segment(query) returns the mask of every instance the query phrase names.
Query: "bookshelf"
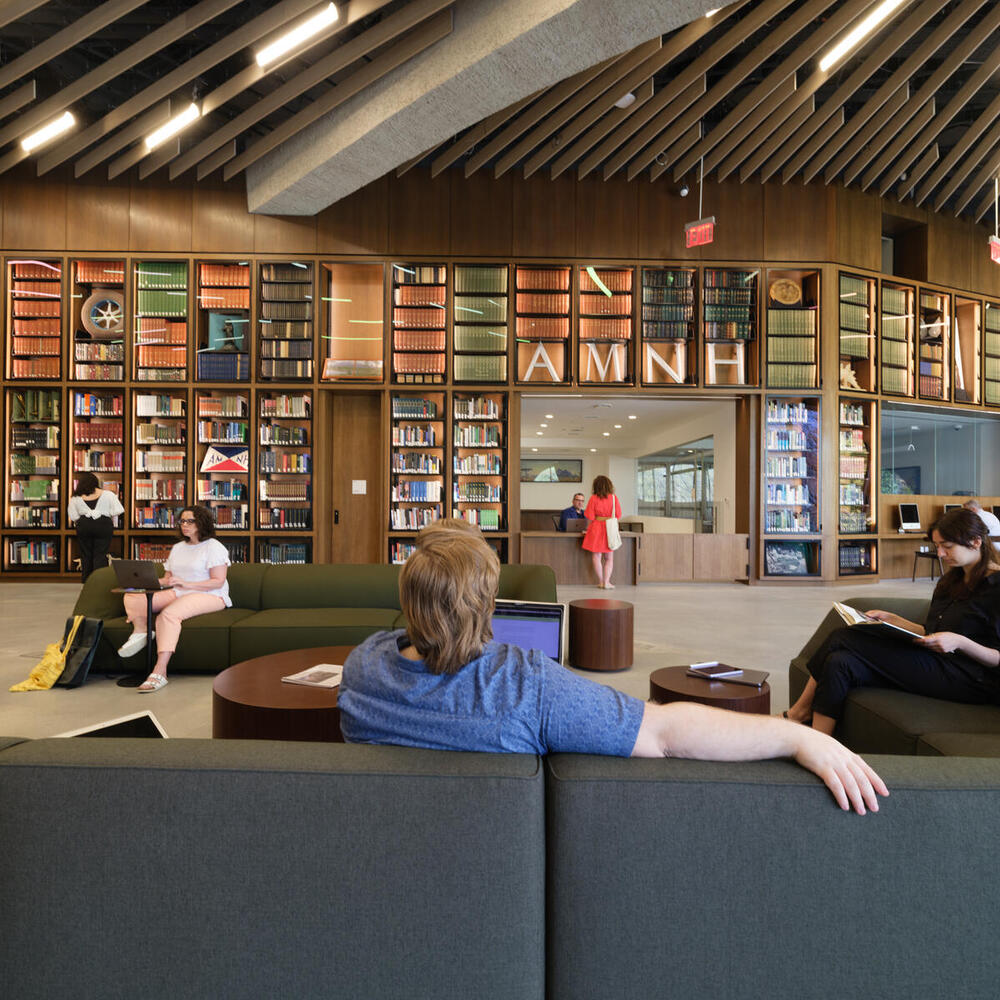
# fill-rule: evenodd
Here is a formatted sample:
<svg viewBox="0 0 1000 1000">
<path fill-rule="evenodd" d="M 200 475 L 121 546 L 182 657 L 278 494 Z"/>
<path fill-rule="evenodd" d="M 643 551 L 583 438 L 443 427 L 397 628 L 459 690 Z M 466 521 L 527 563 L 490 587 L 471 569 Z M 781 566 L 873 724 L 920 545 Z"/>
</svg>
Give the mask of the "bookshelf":
<svg viewBox="0 0 1000 1000">
<path fill-rule="evenodd" d="M 869 392 L 876 391 L 876 305 L 877 283 L 874 279 L 855 274 L 840 272 L 839 277 L 839 384 L 842 389 Z"/>
<path fill-rule="evenodd" d="M 280 532 L 309 531 L 313 528 L 312 509 L 312 393 L 258 393 L 258 509 L 257 526 L 259 530 Z M 269 562 L 282 561 L 273 557 L 286 542 L 261 542 L 268 547 Z M 275 552 L 270 551 L 273 544 L 279 547 Z M 309 546 L 303 541 L 294 544 Z"/>
<path fill-rule="evenodd" d="M 447 267 L 443 264 L 413 264 L 395 263 L 391 265 L 392 285 L 392 381 L 396 384 L 422 385 L 443 383 L 445 379 L 446 355 L 447 295 Z"/>
<path fill-rule="evenodd" d="M 176 527 L 177 512 L 187 501 L 187 390 L 165 390 L 156 394 L 137 392 L 133 393 L 134 456 L 132 466 L 133 527 L 139 529 L 171 529 Z M 153 556 L 137 556 L 137 558 L 158 558 Z"/>
<path fill-rule="evenodd" d="M 9 334 L 8 377 L 12 380 L 36 380 L 59 379 L 61 375 L 62 313 L 62 260 L 12 259 L 7 261 L 7 288 L 8 292 L 7 327 Z"/>
<path fill-rule="evenodd" d="M 764 557 L 763 576 L 768 577 L 819 575 L 820 569 L 820 540 L 781 539 L 773 536 L 819 535 L 820 529 L 818 514 L 819 490 L 819 398 L 815 397 L 768 396 L 765 408 L 764 514 Z"/>
<path fill-rule="evenodd" d="M 877 543 L 872 536 L 876 534 L 876 514 L 872 496 L 873 472 L 875 456 L 875 403 L 870 400 L 841 396 L 838 402 L 839 467 L 838 528 L 840 535 L 838 546 L 838 571 L 840 576 L 875 574 L 877 570 Z"/>
<path fill-rule="evenodd" d="M 249 355 L 250 293 L 251 280 L 249 262 L 199 261 L 197 265 L 198 286 L 197 303 L 196 377 L 198 381 L 221 381 L 226 382 L 249 381 Z"/>
<path fill-rule="evenodd" d="M 314 264 L 310 261 L 263 262 L 260 266 L 259 318 L 259 338 L 260 378 L 267 381 L 311 381 L 313 377 L 314 346 L 313 342 Z"/>
<path fill-rule="evenodd" d="M 696 335 L 696 302 L 698 291 L 698 271 L 694 268 L 642 268 L 641 332 L 642 336 L 642 385 L 694 384 L 697 380 Z"/>
<path fill-rule="evenodd" d="M 73 355 L 72 376 L 79 381 L 123 381 L 125 377 L 125 260 L 108 260 L 78 259 L 71 262 L 71 300 L 70 317 Z"/>
<path fill-rule="evenodd" d="M 978 404 L 981 400 L 982 303 L 978 300 L 955 296 L 955 316 L 952 346 L 953 369 L 952 380 L 954 401 Z"/>
<path fill-rule="evenodd" d="M 702 302 L 702 317 L 705 385 L 755 385 L 757 381 L 757 369 L 759 274 L 758 270 L 717 269 L 705 268 L 703 275 Z"/>
<path fill-rule="evenodd" d="M 502 393 L 472 394 L 456 392 L 453 396 L 452 473 L 452 515 L 478 525 L 484 533 L 506 531 L 507 525 L 506 470 L 507 414 L 506 395 Z"/>
<path fill-rule="evenodd" d="M 560 384 L 570 382 L 569 359 L 570 313 L 570 267 L 537 267 L 515 266 L 515 334 L 518 383 Z"/>
<path fill-rule="evenodd" d="M 580 267 L 578 278 L 578 371 L 581 384 L 628 384 L 632 382 L 633 304 L 634 268 Z"/>
<path fill-rule="evenodd" d="M 188 262 L 175 260 L 144 260 L 134 264 L 135 294 L 135 321 L 134 326 L 135 380 L 149 382 L 182 382 L 187 379 L 188 305 Z"/>
<path fill-rule="evenodd" d="M 507 383 L 508 324 L 508 286 L 509 274 L 507 266 L 467 265 L 456 264 L 454 270 L 453 374 L 455 383 Z"/>
<path fill-rule="evenodd" d="M 984 310 L 983 335 L 983 400 L 987 405 L 1000 406 L 1000 303 L 986 302 Z"/>
<path fill-rule="evenodd" d="M 209 508 L 214 515 L 217 532 L 250 531 L 249 479 L 250 445 L 249 391 L 231 392 L 224 390 L 202 390 L 195 393 L 195 406 L 197 418 L 196 484 L 195 501 Z"/>
<path fill-rule="evenodd" d="M 914 341 L 915 319 L 915 291 L 913 287 L 883 279 L 881 287 L 880 344 L 880 360 L 881 390 L 883 394 L 912 397 L 914 393 Z"/>
<path fill-rule="evenodd" d="M 5 527 L 19 530 L 58 529 L 61 523 L 62 495 L 60 488 L 60 464 L 61 393 L 54 389 L 7 389 L 4 400 L 8 463 L 5 472 Z M 50 568 L 48 540 L 24 538 L 18 541 L 28 543 L 6 553 L 7 562 L 20 568 Z"/>
<path fill-rule="evenodd" d="M 445 394 L 441 392 L 421 395 L 393 394 L 390 398 L 391 428 L 389 518 L 389 556 L 392 563 L 402 563 L 412 550 L 413 538 L 398 537 L 397 532 L 414 534 L 421 528 L 442 517 L 445 492 Z"/>
<path fill-rule="evenodd" d="M 818 348 L 820 277 L 819 270 L 789 270 L 767 270 L 767 297 L 766 382 L 770 388 L 818 388 Z"/>
<path fill-rule="evenodd" d="M 949 294 L 922 288 L 919 297 L 918 330 L 919 334 L 918 373 L 918 396 L 922 399 L 949 400 L 950 396 L 950 364 L 948 354 L 951 329 L 951 298 Z"/>
<path fill-rule="evenodd" d="M 320 283 L 323 308 L 323 340 L 325 345 L 322 378 L 324 382 L 353 382 L 382 383 L 384 376 L 384 357 L 385 269 L 383 263 L 364 263 L 323 261 L 320 267 Z"/>
</svg>

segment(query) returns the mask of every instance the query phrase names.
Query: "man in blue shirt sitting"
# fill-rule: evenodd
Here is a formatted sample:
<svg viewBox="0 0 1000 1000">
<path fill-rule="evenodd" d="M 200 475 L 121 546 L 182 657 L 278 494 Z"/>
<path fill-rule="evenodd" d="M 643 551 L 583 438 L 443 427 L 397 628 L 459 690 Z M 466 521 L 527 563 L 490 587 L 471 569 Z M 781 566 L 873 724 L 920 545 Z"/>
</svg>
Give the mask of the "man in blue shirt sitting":
<svg viewBox="0 0 1000 1000">
<path fill-rule="evenodd" d="M 878 811 L 877 796 L 888 794 L 883 782 L 865 761 L 828 736 L 781 718 L 730 712 L 691 703 L 651 704 L 576 675 L 540 653 L 492 641 L 491 620 L 499 578 L 499 559 L 478 534 L 445 528 L 427 530 L 400 573 L 401 606 L 408 620 L 408 629 L 374 634 L 352 651 L 345 663 L 339 698 L 342 731 L 347 741 L 471 751 L 533 753 L 566 752 L 645 757 L 671 756 L 718 760 L 745 760 L 789 756 L 824 780 L 842 809 Z"/>
<path fill-rule="evenodd" d="M 576 493 L 573 498 L 571 506 L 563 510 L 560 515 L 558 530 L 564 532 L 568 530 L 567 525 L 568 520 L 584 518 L 584 508 L 586 501 L 585 496 L 581 493 Z"/>
</svg>

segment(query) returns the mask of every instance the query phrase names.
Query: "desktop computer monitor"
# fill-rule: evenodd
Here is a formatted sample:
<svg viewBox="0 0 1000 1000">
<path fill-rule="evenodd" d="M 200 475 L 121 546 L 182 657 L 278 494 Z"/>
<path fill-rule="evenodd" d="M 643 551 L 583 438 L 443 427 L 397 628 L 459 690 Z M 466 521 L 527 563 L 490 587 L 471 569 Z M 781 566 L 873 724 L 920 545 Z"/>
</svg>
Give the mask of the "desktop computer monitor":
<svg viewBox="0 0 1000 1000">
<path fill-rule="evenodd" d="M 920 520 L 918 505 L 915 503 L 899 503 L 898 508 L 900 525 L 901 531 L 922 531 Z"/>
</svg>

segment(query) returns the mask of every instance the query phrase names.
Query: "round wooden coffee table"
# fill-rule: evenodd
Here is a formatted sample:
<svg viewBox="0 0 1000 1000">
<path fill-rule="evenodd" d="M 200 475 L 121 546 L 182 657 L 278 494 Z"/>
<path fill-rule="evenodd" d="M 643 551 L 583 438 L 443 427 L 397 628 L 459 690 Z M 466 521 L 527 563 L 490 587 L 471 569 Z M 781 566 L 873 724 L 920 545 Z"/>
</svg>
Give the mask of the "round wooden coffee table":
<svg viewBox="0 0 1000 1000">
<path fill-rule="evenodd" d="M 293 650 L 254 658 L 234 665 L 221 672 L 213 682 L 213 738 L 337 742 L 344 742 L 340 727 L 340 711 L 338 707 L 338 689 L 316 688 L 281 682 L 282 677 L 321 663 L 342 664 L 354 646 L 333 646 Z"/>
<path fill-rule="evenodd" d="M 739 712 L 762 714 L 770 714 L 770 688 L 766 680 L 760 688 L 723 681 L 707 681 L 700 678 L 687 676 L 687 666 L 670 666 L 653 671 L 650 675 L 650 700 L 659 703 L 690 701 Z"/>
</svg>

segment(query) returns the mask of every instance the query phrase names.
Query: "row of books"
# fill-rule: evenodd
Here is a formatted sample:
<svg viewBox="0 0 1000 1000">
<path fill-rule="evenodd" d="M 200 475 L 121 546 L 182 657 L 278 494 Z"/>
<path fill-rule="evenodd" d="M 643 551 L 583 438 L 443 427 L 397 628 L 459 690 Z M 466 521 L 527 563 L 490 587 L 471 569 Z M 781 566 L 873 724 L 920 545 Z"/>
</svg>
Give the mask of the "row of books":
<svg viewBox="0 0 1000 1000">
<path fill-rule="evenodd" d="M 311 510 L 306 507 L 271 506 L 267 508 L 260 508 L 258 512 L 258 527 L 264 529 L 310 530 L 311 526 Z"/>
<path fill-rule="evenodd" d="M 187 283 L 187 263 L 183 261 L 171 261 L 158 260 L 142 262 L 136 266 L 137 285 L 139 289 L 186 289 Z"/>
<path fill-rule="evenodd" d="M 540 268 L 517 267 L 516 272 L 516 289 L 521 290 L 562 290 L 568 292 L 570 285 L 570 269 L 566 267 Z"/>
<path fill-rule="evenodd" d="M 185 468 L 186 457 L 184 452 L 151 452 L 141 451 L 136 453 L 135 460 L 135 472 L 165 473 L 184 472 Z"/>
<path fill-rule="evenodd" d="M 863 334 L 846 331 L 840 331 L 840 356 L 856 359 L 867 359 L 870 355 L 873 338 L 871 334 Z"/>
<path fill-rule="evenodd" d="M 766 477 L 783 478 L 797 478 L 809 476 L 809 464 L 806 456 L 767 456 L 765 463 L 765 473 Z"/>
<path fill-rule="evenodd" d="M 591 269 L 587 268 L 580 271 L 580 293 L 593 292 L 604 292 L 604 288 L 612 292 L 631 292 L 633 285 L 633 272 L 631 268 L 623 269 L 614 269 L 594 268 L 592 277 Z"/>
<path fill-rule="evenodd" d="M 86 451 L 76 450 L 73 454 L 73 463 L 74 471 L 106 472 L 121 472 L 123 467 L 123 451 L 112 451 L 108 452 L 97 450 Z"/>
<path fill-rule="evenodd" d="M 871 327 L 871 314 L 869 308 L 865 305 L 841 301 L 840 306 L 840 325 L 844 328 L 860 331 L 868 331 Z"/>
<path fill-rule="evenodd" d="M 74 443 L 106 444 L 113 443 L 123 443 L 124 437 L 124 430 L 122 422 L 109 423 L 92 421 L 87 423 L 79 422 L 74 423 L 73 431 Z"/>
<path fill-rule="evenodd" d="M 816 388 L 816 365 L 799 363 L 791 364 L 777 364 L 769 362 L 767 368 L 767 377 L 768 385 L 775 388 Z"/>
<path fill-rule="evenodd" d="M 14 299 L 12 303 L 12 316 L 20 318 L 44 318 L 61 317 L 61 302 L 58 297 L 54 299 L 45 299 L 32 296 L 32 298 Z"/>
<path fill-rule="evenodd" d="M 311 468 L 311 460 L 308 454 L 289 452 L 262 452 L 259 456 L 258 470 L 263 473 L 302 474 L 310 473 Z"/>
<path fill-rule="evenodd" d="M 395 350 L 410 351 L 445 351 L 445 330 L 413 330 L 395 329 L 393 333 L 393 345 Z"/>
<path fill-rule="evenodd" d="M 674 322 L 656 321 L 656 322 L 642 322 L 642 334 L 645 339 L 660 340 L 688 340 L 694 338 L 694 332 L 693 323 L 680 321 Z"/>
<path fill-rule="evenodd" d="M 864 431 L 860 429 L 841 429 L 839 433 L 840 451 L 854 451 L 861 452 L 867 450 L 864 438 Z"/>
<path fill-rule="evenodd" d="M 199 502 L 214 500 L 232 500 L 241 501 L 247 498 L 248 487 L 246 481 L 231 479 L 227 480 L 199 478 L 197 482 L 197 495 Z"/>
<path fill-rule="evenodd" d="M 755 332 L 753 324 L 749 322 L 743 323 L 732 321 L 726 322 L 705 322 L 704 327 L 705 341 L 732 340 L 740 340 L 749 341 L 755 339 Z"/>
<path fill-rule="evenodd" d="M 27 506 L 23 507 L 11 508 L 8 512 L 8 527 L 18 529 L 51 528 L 58 528 L 60 524 L 60 518 L 59 507 L 49 507 Z"/>
<path fill-rule="evenodd" d="M 390 508 L 390 529 L 397 531 L 415 531 L 427 526 L 442 517 L 443 513 L 441 503 L 433 506 L 397 508 Z"/>
<path fill-rule="evenodd" d="M 857 482 L 841 482 L 839 489 L 839 503 L 842 505 L 851 505 L 856 506 L 866 504 L 865 489 Z"/>
<path fill-rule="evenodd" d="M 753 323 L 752 311 L 743 306 L 730 304 L 706 304 L 703 311 L 703 318 L 706 325 L 714 323 L 740 323 L 749 325 Z"/>
<path fill-rule="evenodd" d="M 476 453 L 471 455 L 461 456 L 455 455 L 454 460 L 453 470 L 456 475 L 503 475 L 503 462 L 501 456 L 494 453 Z M 440 464 L 437 469 L 430 469 L 424 471 L 440 471 Z"/>
<path fill-rule="evenodd" d="M 443 353 L 439 354 L 431 353 L 424 354 L 393 352 L 393 369 L 395 373 L 443 374 L 445 370 L 445 357 Z"/>
<path fill-rule="evenodd" d="M 48 357 L 59 356 L 61 348 L 60 338 L 46 337 L 15 336 L 11 337 L 11 356 L 23 356 L 30 357 L 38 355 Z"/>
<path fill-rule="evenodd" d="M 244 443 L 249 441 L 249 430 L 247 421 L 199 421 L 197 425 L 198 429 L 198 440 L 202 443 Z"/>
<path fill-rule="evenodd" d="M 184 369 L 186 365 L 186 348 L 174 346 L 153 346 L 145 345 L 137 347 L 137 364 L 139 368 L 175 368 Z"/>
<path fill-rule="evenodd" d="M 442 469 L 441 459 L 439 455 L 409 451 L 393 452 L 391 467 L 391 472 L 395 474 L 440 474 Z M 468 471 L 486 471 L 469 469 Z"/>
<path fill-rule="evenodd" d="M 236 503 L 215 503 L 210 504 L 215 521 L 217 530 L 245 530 L 249 528 L 249 514 L 247 505 Z"/>
<path fill-rule="evenodd" d="M 806 483 L 767 482 L 766 487 L 766 503 L 774 504 L 811 505 L 810 492 Z"/>
<path fill-rule="evenodd" d="M 446 280 L 446 267 L 442 265 L 433 265 L 393 264 L 393 279 L 395 284 L 444 284 Z"/>
<path fill-rule="evenodd" d="M 477 294 L 506 295 L 508 288 L 508 270 L 506 266 L 465 266 L 457 265 L 455 269 L 455 294 Z"/>
<path fill-rule="evenodd" d="M 441 500 L 442 484 L 441 480 L 421 480 L 399 479 L 391 489 L 391 499 L 395 502 L 416 502 L 420 503 L 437 502 Z"/>
<path fill-rule="evenodd" d="M 500 428 L 495 425 L 471 425 L 454 426 L 454 438 L 453 442 L 455 446 L 467 448 L 472 447 L 499 448 L 501 444 L 501 435 Z"/>
<path fill-rule="evenodd" d="M 312 320 L 311 301 L 261 301 L 260 312 L 262 326 L 267 325 L 267 321 L 287 321 L 302 322 Z"/>
<path fill-rule="evenodd" d="M 807 433 L 799 429 L 784 429 L 768 428 L 766 435 L 766 448 L 770 451 L 801 451 L 810 448 L 810 438 Z"/>
<path fill-rule="evenodd" d="M 225 287 L 249 286 L 250 280 L 250 265 L 237 264 L 199 263 L 199 281 L 202 286 Z"/>
<path fill-rule="evenodd" d="M 310 301 L 312 297 L 311 290 L 311 278 L 308 282 L 276 282 L 266 281 L 261 285 L 261 301 L 276 302 Z"/>
<path fill-rule="evenodd" d="M 258 480 L 258 499 L 263 502 L 272 500 L 308 502 L 311 498 L 311 486 L 307 481 L 299 480 L 290 482 L 286 481 L 280 481 Z M 274 470 L 261 470 L 267 473 Z"/>
<path fill-rule="evenodd" d="M 259 429 L 259 436 L 261 445 L 302 446 L 308 445 L 308 428 L 302 427 L 262 424 Z"/>
<path fill-rule="evenodd" d="M 62 337 L 61 320 L 57 318 L 14 318 L 10 329 L 15 336 L 47 336 Z"/>
<path fill-rule="evenodd" d="M 267 359 L 261 361 L 261 374 L 262 378 L 278 379 L 312 379 L 312 359 L 297 360 L 281 359 Z"/>
<path fill-rule="evenodd" d="M 10 394 L 11 404 L 10 417 L 12 422 L 58 422 L 60 418 L 61 404 L 61 395 L 58 389 L 27 389 L 16 390 Z"/>
<path fill-rule="evenodd" d="M 769 336 L 809 336 L 815 339 L 816 329 L 816 311 L 812 309 L 768 309 L 767 316 L 767 328 Z"/>
<path fill-rule="evenodd" d="M 570 306 L 568 294 L 525 292 L 518 291 L 516 298 L 516 310 L 518 314 L 543 315 L 557 315 L 568 314 Z"/>
<path fill-rule="evenodd" d="M 29 453 L 12 452 L 10 456 L 10 470 L 12 475 L 56 475 L 58 471 L 58 455 L 36 455 Z"/>
<path fill-rule="evenodd" d="M 838 553 L 839 565 L 840 570 L 871 569 L 871 551 L 868 545 L 841 545 Z"/>
<path fill-rule="evenodd" d="M 59 449 L 59 426 L 50 426 L 41 427 L 32 427 L 14 426 L 11 431 L 11 446 L 15 448 L 38 449 Z"/>
<path fill-rule="evenodd" d="M 52 565 L 57 563 L 57 557 L 58 549 L 57 542 L 50 540 L 30 540 L 8 539 L 8 562 L 13 565 Z"/>
<path fill-rule="evenodd" d="M 13 479 L 10 483 L 10 499 L 14 502 L 36 500 L 56 500 L 59 496 L 59 479 Z"/>
<path fill-rule="evenodd" d="M 257 562 L 264 564 L 305 564 L 309 562 L 309 547 L 307 542 L 259 542 L 257 549 Z"/>
<path fill-rule="evenodd" d="M 768 362 L 788 362 L 813 363 L 816 359 L 816 340 L 812 337 L 780 336 L 768 340 L 767 347 Z"/>
<path fill-rule="evenodd" d="M 477 296 L 456 297 L 454 308 L 456 322 L 463 321 L 481 323 L 505 323 L 507 318 L 507 297 Z"/>
<path fill-rule="evenodd" d="M 894 340 L 883 337 L 882 344 L 882 358 L 883 364 L 898 366 L 908 366 L 910 359 L 910 345 L 905 341 Z"/>
<path fill-rule="evenodd" d="M 137 318 L 168 317 L 184 318 L 187 314 L 187 291 L 182 292 L 157 289 L 138 289 L 136 296 L 136 308 Z"/>
<path fill-rule="evenodd" d="M 454 377 L 457 382 L 505 382 L 507 378 L 507 360 L 505 356 L 465 356 L 457 355 L 454 360 Z"/>
<path fill-rule="evenodd" d="M 25 261 L 12 261 L 12 275 L 15 280 L 31 279 L 56 280 L 60 279 L 62 272 L 61 265 L 57 262 Z"/>
<path fill-rule="evenodd" d="M 117 287 L 124 286 L 125 264 L 122 260 L 96 260 L 86 259 L 75 261 L 75 276 L 77 284 L 84 284 Z"/>
<path fill-rule="evenodd" d="M 842 508 L 839 514 L 839 530 L 844 533 L 860 533 L 872 530 L 873 523 L 866 508 L 854 510 Z"/>
<path fill-rule="evenodd" d="M 630 340 L 632 335 L 632 324 L 630 318 L 615 319 L 605 318 L 598 319 L 581 317 L 579 323 L 579 340 Z"/>
<path fill-rule="evenodd" d="M 456 481 L 453 485 L 453 503 L 478 503 L 501 502 L 502 490 L 499 484 L 480 481 Z"/>
<path fill-rule="evenodd" d="M 581 315 L 590 316 L 614 315 L 619 316 L 630 316 L 632 311 L 632 294 L 618 294 L 611 296 L 599 294 L 581 292 L 580 296 L 579 311 Z"/>
<path fill-rule="evenodd" d="M 478 525 L 482 531 L 499 530 L 501 526 L 501 511 L 494 508 L 457 508 L 452 511 L 452 517 L 464 519 L 470 523 Z"/>
<path fill-rule="evenodd" d="M 198 297 L 198 304 L 201 309 L 208 311 L 230 309 L 249 311 L 250 307 L 250 288 L 210 288 L 201 292 Z"/>
<path fill-rule="evenodd" d="M 139 501 L 160 500 L 185 502 L 185 481 L 181 479 L 154 479 L 152 480 L 140 480 L 135 482 L 135 500 Z"/>
<path fill-rule="evenodd" d="M 26 379 L 49 378 L 55 379 L 59 377 L 60 362 L 58 358 L 35 357 L 30 359 L 24 358 L 13 358 L 10 363 L 11 378 L 16 379 Z"/>
<path fill-rule="evenodd" d="M 772 533 L 813 532 L 813 518 L 810 511 L 775 510 L 765 511 L 765 532 Z"/>
<path fill-rule="evenodd" d="M 393 302 L 395 306 L 406 307 L 437 307 L 444 309 L 446 302 L 446 288 L 442 285 L 401 285 L 393 288 Z"/>
<path fill-rule="evenodd" d="M 79 361 L 108 362 L 124 362 L 124 344 L 118 342 L 113 343 L 103 342 L 82 342 L 78 341 L 75 345 L 74 360 Z"/>
<path fill-rule="evenodd" d="M 642 277 L 644 288 L 654 287 L 671 288 L 693 288 L 695 272 L 691 270 L 659 269 L 644 269 Z"/>
<path fill-rule="evenodd" d="M 708 269 L 704 270 L 704 283 L 707 288 L 738 289 L 745 288 L 754 289 L 756 282 L 756 272 L 746 271 L 734 271 Z"/>
</svg>

